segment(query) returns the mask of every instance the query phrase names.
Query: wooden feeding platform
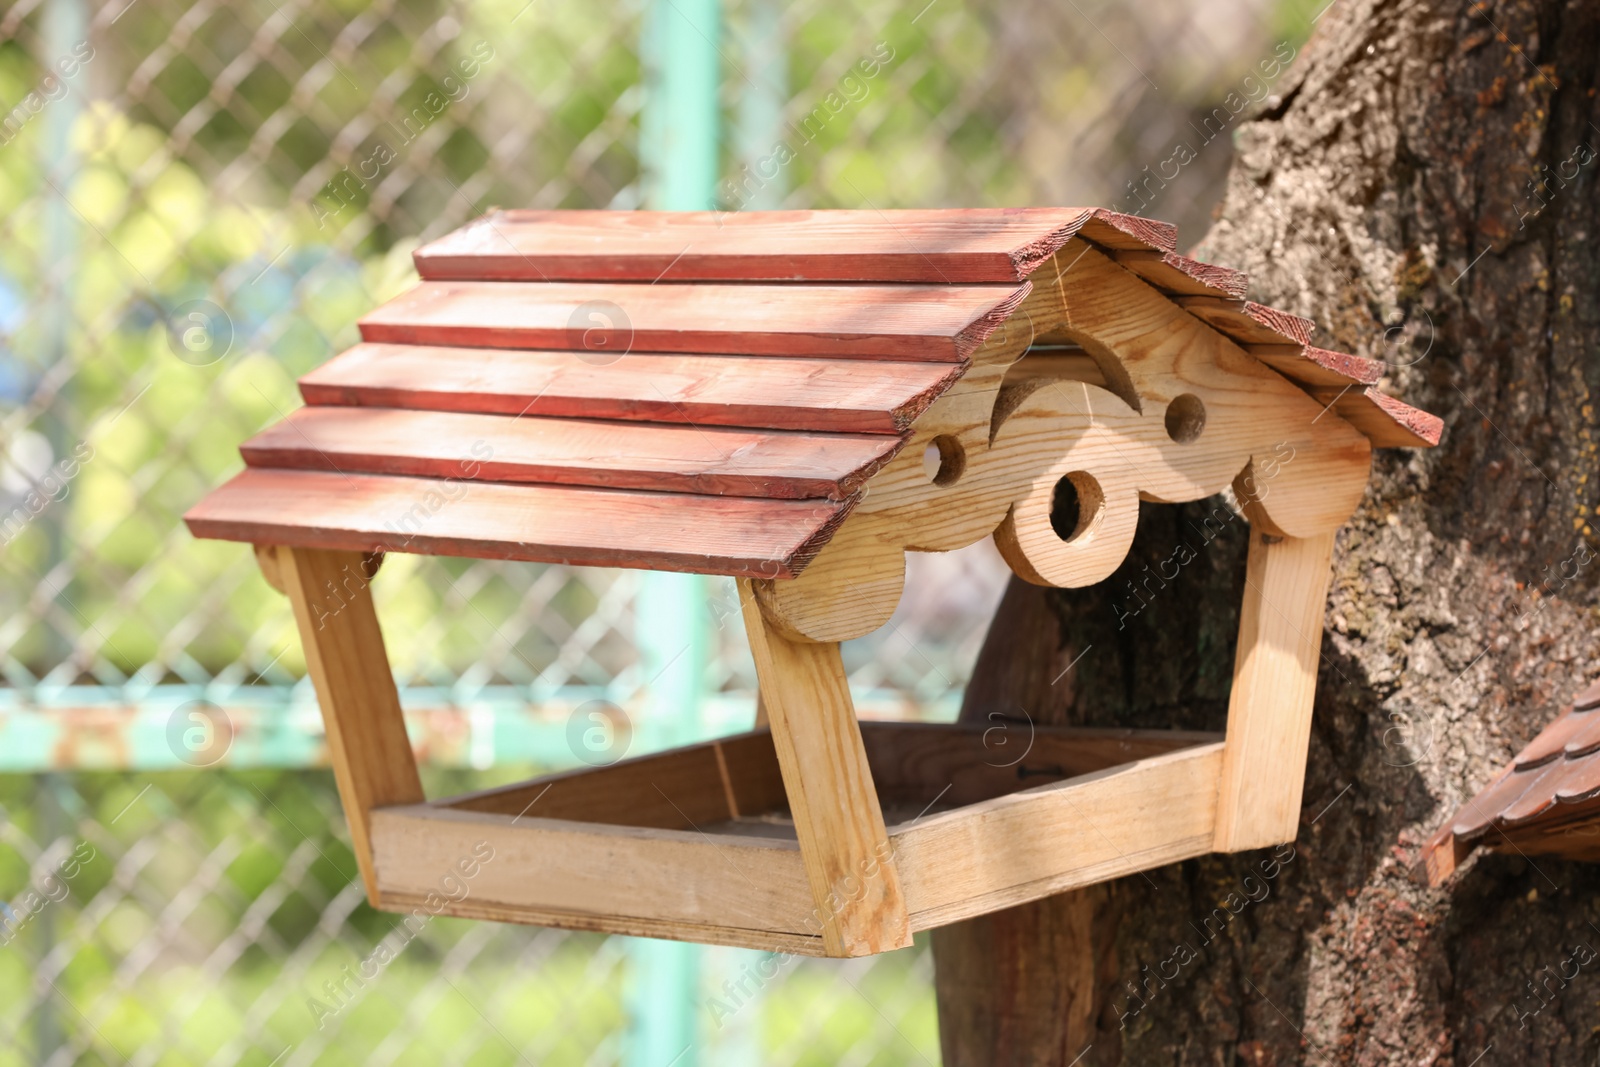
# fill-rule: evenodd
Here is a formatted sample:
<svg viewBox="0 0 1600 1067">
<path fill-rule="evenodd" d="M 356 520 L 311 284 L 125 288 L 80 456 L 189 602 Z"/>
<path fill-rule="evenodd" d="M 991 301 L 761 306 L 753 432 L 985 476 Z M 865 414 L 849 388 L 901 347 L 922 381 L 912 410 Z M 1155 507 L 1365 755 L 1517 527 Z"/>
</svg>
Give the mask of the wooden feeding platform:
<svg viewBox="0 0 1600 1067">
<path fill-rule="evenodd" d="M 1309 321 L 1246 300 L 1244 275 L 1177 255 L 1172 227 L 1091 208 L 960 211 L 704 213 L 498 211 L 416 252 L 421 284 L 361 321 L 362 342 L 300 380 L 306 406 L 244 444 L 245 469 L 186 516 L 195 535 L 253 543 L 268 579 L 292 599 L 368 897 L 379 908 L 415 908 L 472 841 L 489 840 L 496 852 L 449 914 L 837 956 L 903 948 L 915 932 L 1191 856 L 1279 844 L 1296 833 L 1333 534 L 1362 498 L 1373 446 L 1426 447 L 1438 442 L 1439 420 L 1377 391 L 1382 364 L 1313 346 Z M 725 574 L 737 579 L 762 697 L 752 733 L 431 803 L 423 795 L 367 584 L 384 552 L 398 552 Z M 1072 587 L 1103 581 L 1126 557 L 1142 501 L 1191 502 L 1230 488 L 1252 526 L 1235 674 L 1225 734 L 1040 728 L 1022 765 L 996 766 L 972 727 L 857 722 L 838 647 L 883 625 L 900 601 L 906 551 L 948 551 L 991 536 L 1014 572 L 1032 583 Z"/>
</svg>

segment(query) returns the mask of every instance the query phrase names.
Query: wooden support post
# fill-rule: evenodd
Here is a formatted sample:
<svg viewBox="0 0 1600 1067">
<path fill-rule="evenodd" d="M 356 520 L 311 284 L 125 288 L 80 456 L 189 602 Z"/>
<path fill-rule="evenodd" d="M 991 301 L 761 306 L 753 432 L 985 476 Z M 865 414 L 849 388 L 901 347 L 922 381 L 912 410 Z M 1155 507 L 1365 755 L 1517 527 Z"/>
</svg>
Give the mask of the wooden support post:
<svg viewBox="0 0 1600 1067">
<path fill-rule="evenodd" d="M 817 911 L 804 924 L 820 932 L 829 956 L 859 956 L 911 945 L 908 912 L 844 672 L 837 643 L 808 643 L 789 639 L 768 621 L 746 580 L 740 580 L 745 621 L 802 856 Z"/>
<path fill-rule="evenodd" d="M 1250 532 L 1246 578 L 1219 790 L 1214 846 L 1220 852 L 1269 846 L 1294 840 L 1299 820 L 1334 535 L 1333 531 L 1306 538 L 1276 537 L 1255 526 Z"/>
<path fill-rule="evenodd" d="M 361 552 L 279 547 L 266 549 L 274 556 L 278 576 L 292 604 L 307 663 L 323 715 L 331 761 L 369 902 L 377 906 L 378 891 L 370 840 L 371 811 L 375 806 L 420 803 L 425 799 L 369 590 L 371 566 Z"/>
</svg>

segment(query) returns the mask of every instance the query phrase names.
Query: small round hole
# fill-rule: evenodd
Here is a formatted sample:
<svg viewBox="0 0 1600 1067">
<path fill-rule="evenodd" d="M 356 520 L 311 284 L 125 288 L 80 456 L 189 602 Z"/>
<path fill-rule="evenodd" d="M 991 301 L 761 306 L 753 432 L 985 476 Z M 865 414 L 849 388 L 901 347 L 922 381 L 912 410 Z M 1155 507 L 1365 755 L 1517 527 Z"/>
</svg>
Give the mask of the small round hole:
<svg viewBox="0 0 1600 1067">
<path fill-rule="evenodd" d="M 1057 483 L 1053 492 L 1050 520 L 1053 531 L 1064 541 L 1069 540 L 1075 535 L 1081 518 L 1082 509 L 1080 497 L 1076 488 L 1068 477 L 1062 477 Z"/>
<path fill-rule="evenodd" d="M 963 447 L 957 439 L 949 435 L 938 435 L 929 442 L 923 454 L 923 468 L 928 478 L 933 484 L 943 487 L 954 484 L 961 477 L 965 467 L 965 455 Z"/>
<path fill-rule="evenodd" d="M 1165 414 L 1165 428 L 1168 435 L 1173 441 L 1180 443 L 1190 443 L 1197 439 L 1203 431 L 1206 420 L 1206 409 L 1199 397 L 1186 393 L 1175 398 L 1167 407 Z"/>
<path fill-rule="evenodd" d="M 1051 528 L 1061 540 L 1069 542 L 1081 536 L 1097 522 L 1104 508 L 1104 497 L 1098 482 L 1085 472 L 1072 472 L 1060 478 L 1053 489 L 1050 516 Z"/>
</svg>

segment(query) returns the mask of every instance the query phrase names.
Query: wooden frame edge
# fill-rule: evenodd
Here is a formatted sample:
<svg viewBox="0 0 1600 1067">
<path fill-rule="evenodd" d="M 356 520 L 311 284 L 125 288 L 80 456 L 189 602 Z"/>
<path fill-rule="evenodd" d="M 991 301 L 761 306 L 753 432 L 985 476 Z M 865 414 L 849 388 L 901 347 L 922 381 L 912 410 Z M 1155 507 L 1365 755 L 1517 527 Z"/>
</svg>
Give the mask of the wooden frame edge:
<svg viewBox="0 0 1600 1067">
<path fill-rule="evenodd" d="M 425 799 L 369 586 L 374 569 L 368 553 L 258 545 L 256 552 L 270 578 L 274 572 L 290 601 L 325 726 L 329 755 L 369 903 L 378 903 L 378 880 L 371 841 L 371 811 L 381 805 L 421 802 Z"/>
<path fill-rule="evenodd" d="M 1294 840 L 1298 830 L 1335 530 L 1305 538 L 1276 536 L 1261 528 L 1251 527 L 1245 585 L 1218 796 L 1214 848 L 1222 853 L 1271 846 Z"/>
<path fill-rule="evenodd" d="M 540 926 L 568 930 L 709 944 L 822 958 L 828 957 L 821 936 L 785 934 L 770 931 L 619 916 L 600 916 L 576 912 L 534 909 L 467 900 L 448 903 L 434 911 L 425 897 L 399 892 L 381 891 L 377 908 L 391 913 L 424 912 L 429 916 L 444 915 L 454 917 Z"/>
<path fill-rule="evenodd" d="M 740 579 L 739 590 L 748 635 L 784 785 L 815 906 L 822 918 L 824 944 L 830 957 L 867 955 L 911 945 L 911 934 L 905 899 L 837 644 L 791 640 L 766 614 L 749 579 Z"/>
<path fill-rule="evenodd" d="M 1223 760 L 1224 742 L 1214 741 L 990 800 L 892 828 L 891 837 L 905 878 L 913 931 L 929 929 L 1071 889 L 1209 853 L 1215 829 L 1217 787 Z"/>
</svg>

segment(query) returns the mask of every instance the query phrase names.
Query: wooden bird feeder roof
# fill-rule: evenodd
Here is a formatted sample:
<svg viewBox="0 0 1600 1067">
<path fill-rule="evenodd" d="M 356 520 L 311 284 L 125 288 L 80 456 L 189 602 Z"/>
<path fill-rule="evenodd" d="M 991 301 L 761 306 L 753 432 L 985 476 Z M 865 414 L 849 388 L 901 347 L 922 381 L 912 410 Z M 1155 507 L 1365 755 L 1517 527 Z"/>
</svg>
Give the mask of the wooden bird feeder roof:
<svg viewBox="0 0 1600 1067">
<path fill-rule="evenodd" d="M 244 541 L 786 578 L 798 575 L 858 502 L 865 482 L 902 448 L 920 415 L 970 368 L 973 355 L 1030 295 L 1033 274 L 1072 238 L 1081 237 L 1271 367 L 1312 390 L 1340 392 L 1337 411 L 1378 445 L 1433 445 L 1439 422 L 1373 389 L 1383 365 L 1310 346 L 1310 322 L 1242 299 L 1245 276 L 1175 254 L 1173 227 L 1102 210 L 1027 209 L 984 211 L 698 213 L 500 211 L 420 249 L 414 256 L 423 283 L 360 321 L 362 343 L 305 376 L 299 384 L 307 406 L 244 444 L 245 471 L 196 506 L 187 519 L 196 536 Z M 427 479 L 452 479 L 460 496 L 423 526 L 407 520 L 430 489 Z"/>
<path fill-rule="evenodd" d="M 1244 274 L 1178 255 L 1172 226 L 1095 209 L 705 213 L 498 211 L 415 252 L 421 284 L 361 320 L 361 342 L 300 380 L 306 406 L 243 444 L 244 470 L 187 514 L 196 536 L 253 542 L 268 577 L 293 600 L 370 898 L 380 907 L 407 907 L 463 832 L 483 833 L 514 855 L 541 856 L 537 874 L 508 863 L 458 913 L 847 956 L 900 946 L 917 930 L 1205 851 L 1270 845 L 1294 836 L 1332 536 L 1363 495 L 1372 447 L 1437 444 L 1440 421 L 1376 390 L 1383 364 L 1314 346 L 1310 321 L 1247 300 Z M 769 723 L 742 737 L 462 799 L 423 801 L 364 583 L 376 554 L 388 551 L 722 574 L 738 578 Z M 1014 774 L 986 771 L 980 735 L 959 727 L 858 725 L 838 658 L 838 643 L 879 627 L 899 603 L 906 551 L 952 550 L 990 535 L 1018 575 L 1040 584 L 1082 586 L 1107 578 L 1126 555 L 1141 501 L 1195 501 L 1231 487 L 1254 535 L 1227 735 L 1039 730 L 1053 770 L 1024 791 Z M 510 817 L 544 787 L 540 819 Z M 1075 502 L 1076 528 L 1060 530 L 1063 493 Z M 666 806 L 652 799 L 668 778 L 682 787 Z M 710 824 L 721 834 L 715 857 L 697 832 Z M 1104 820 L 1091 836 L 1074 810 Z M 726 852 L 744 877 L 725 882 Z"/>
<path fill-rule="evenodd" d="M 1593 862 L 1600 861 L 1600 685 L 1599 681 L 1587 687 L 1498 774 L 1458 810 L 1425 847 L 1424 860 L 1430 884 L 1442 884 L 1477 847 L 1513 854 L 1541 854 Z"/>
</svg>

